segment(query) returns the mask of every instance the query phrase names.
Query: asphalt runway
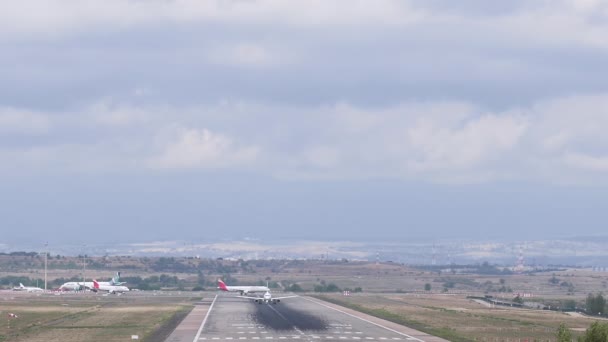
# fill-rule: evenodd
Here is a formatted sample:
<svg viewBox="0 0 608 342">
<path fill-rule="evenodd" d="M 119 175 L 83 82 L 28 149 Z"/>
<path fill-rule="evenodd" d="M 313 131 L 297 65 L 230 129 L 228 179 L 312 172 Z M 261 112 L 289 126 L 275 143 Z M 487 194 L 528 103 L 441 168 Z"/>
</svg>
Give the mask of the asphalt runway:
<svg viewBox="0 0 608 342">
<path fill-rule="evenodd" d="M 209 307 L 194 338 L 186 342 L 213 341 L 350 341 L 414 341 L 439 342 L 444 340 L 389 322 L 359 313 L 348 309 L 307 297 L 302 297 L 286 299 L 275 305 L 269 304 L 258 304 L 250 300 L 235 297 L 229 294 L 220 294 Z"/>
</svg>

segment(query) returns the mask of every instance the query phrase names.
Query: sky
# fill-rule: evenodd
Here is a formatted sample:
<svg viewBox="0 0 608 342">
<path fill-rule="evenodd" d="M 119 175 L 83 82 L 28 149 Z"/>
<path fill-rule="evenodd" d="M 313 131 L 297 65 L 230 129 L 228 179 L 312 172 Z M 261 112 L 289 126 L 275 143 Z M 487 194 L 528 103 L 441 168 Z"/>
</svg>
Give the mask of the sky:
<svg viewBox="0 0 608 342">
<path fill-rule="evenodd" d="M 533 239 L 603 234 L 608 214 L 608 2 L 601 0 L 519 0 L 498 2 L 481 0 L 309 0 L 305 1 L 85 0 L 25 0 L 0 3 L 0 227 L 5 244 L 36 239 L 58 243 L 111 243 L 154 240 L 287 239 L 405 240 L 415 238 Z"/>
</svg>

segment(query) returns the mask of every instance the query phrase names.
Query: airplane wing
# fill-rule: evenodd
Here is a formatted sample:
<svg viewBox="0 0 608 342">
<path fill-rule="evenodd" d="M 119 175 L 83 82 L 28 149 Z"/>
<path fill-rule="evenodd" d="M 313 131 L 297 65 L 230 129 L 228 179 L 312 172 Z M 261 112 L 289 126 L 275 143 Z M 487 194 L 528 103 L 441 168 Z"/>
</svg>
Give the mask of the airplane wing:
<svg viewBox="0 0 608 342">
<path fill-rule="evenodd" d="M 273 300 L 279 300 L 298 297 L 300 296 L 294 295 L 293 296 L 289 296 L 277 297 L 272 297 Z"/>
<path fill-rule="evenodd" d="M 243 296 L 234 296 L 239 298 L 243 298 L 255 300 L 261 299 L 262 300 L 265 298 L 259 297 Z"/>
</svg>

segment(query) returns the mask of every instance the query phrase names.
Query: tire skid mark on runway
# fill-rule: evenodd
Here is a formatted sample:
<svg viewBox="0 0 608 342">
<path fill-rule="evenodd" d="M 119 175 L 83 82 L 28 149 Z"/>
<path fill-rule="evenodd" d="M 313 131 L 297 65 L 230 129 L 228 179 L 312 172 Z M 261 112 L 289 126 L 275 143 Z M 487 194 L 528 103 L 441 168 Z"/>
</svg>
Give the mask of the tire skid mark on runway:
<svg viewBox="0 0 608 342">
<path fill-rule="evenodd" d="M 254 321 L 265 326 L 266 328 L 278 331 L 287 330 L 292 330 L 296 328 L 301 331 L 313 331 L 318 332 L 327 330 L 328 326 L 325 320 L 313 315 L 286 306 L 282 306 L 278 309 L 268 304 L 250 304 L 256 306 L 256 311 L 252 316 Z M 274 315 L 279 315 L 282 319 L 281 321 L 277 321 Z"/>
<path fill-rule="evenodd" d="M 305 335 L 304 332 L 294 325 L 282 314 L 276 310 L 276 309 L 269 305 L 268 307 L 287 322 L 293 325 L 294 330 L 296 330 L 299 334 L 304 336 Z"/>
</svg>

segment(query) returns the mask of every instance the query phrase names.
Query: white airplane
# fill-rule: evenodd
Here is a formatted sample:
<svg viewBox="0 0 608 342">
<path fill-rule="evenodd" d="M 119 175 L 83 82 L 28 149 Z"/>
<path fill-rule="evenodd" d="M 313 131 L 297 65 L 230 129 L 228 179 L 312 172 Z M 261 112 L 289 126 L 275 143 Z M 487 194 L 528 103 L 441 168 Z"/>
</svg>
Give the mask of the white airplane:
<svg viewBox="0 0 608 342">
<path fill-rule="evenodd" d="M 94 289 L 94 282 L 67 282 L 60 286 L 58 290 L 67 291 L 77 291 L 87 289 Z M 123 285 L 127 282 L 120 282 L 120 272 L 117 272 L 115 276 L 108 282 L 98 282 L 100 286 L 118 286 Z"/>
<path fill-rule="evenodd" d="M 37 287 L 33 287 L 25 286 L 21 283 L 20 282 L 19 287 L 15 287 L 14 286 L 13 291 L 18 291 L 35 292 L 40 292 L 45 291 L 41 288 Z"/>
<path fill-rule="evenodd" d="M 94 279 L 93 283 L 93 287 L 92 291 L 96 292 L 99 291 L 106 291 L 111 294 L 119 294 L 130 291 L 128 287 L 121 285 L 102 285 Z"/>
<path fill-rule="evenodd" d="M 272 297 L 272 296 L 269 290 L 261 297 L 242 296 L 238 296 L 236 297 L 250 299 L 255 301 L 256 303 L 260 304 L 264 303 L 269 304 L 276 304 L 279 302 L 283 299 L 299 297 L 295 295 L 291 296 L 276 297 Z"/>
<path fill-rule="evenodd" d="M 86 284 L 91 284 L 92 287 L 92 283 L 80 282 L 67 282 L 63 284 L 59 287 L 60 292 L 61 291 L 77 291 L 82 290 L 86 288 Z"/>
<path fill-rule="evenodd" d="M 218 279 L 218 287 L 221 291 L 232 292 L 239 292 L 241 296 L 245 295 L 249 293 L 262 292 L 269 292 L 269 288 L 266 286 L 228 286 L 220 279 Z"/>
</svg>

